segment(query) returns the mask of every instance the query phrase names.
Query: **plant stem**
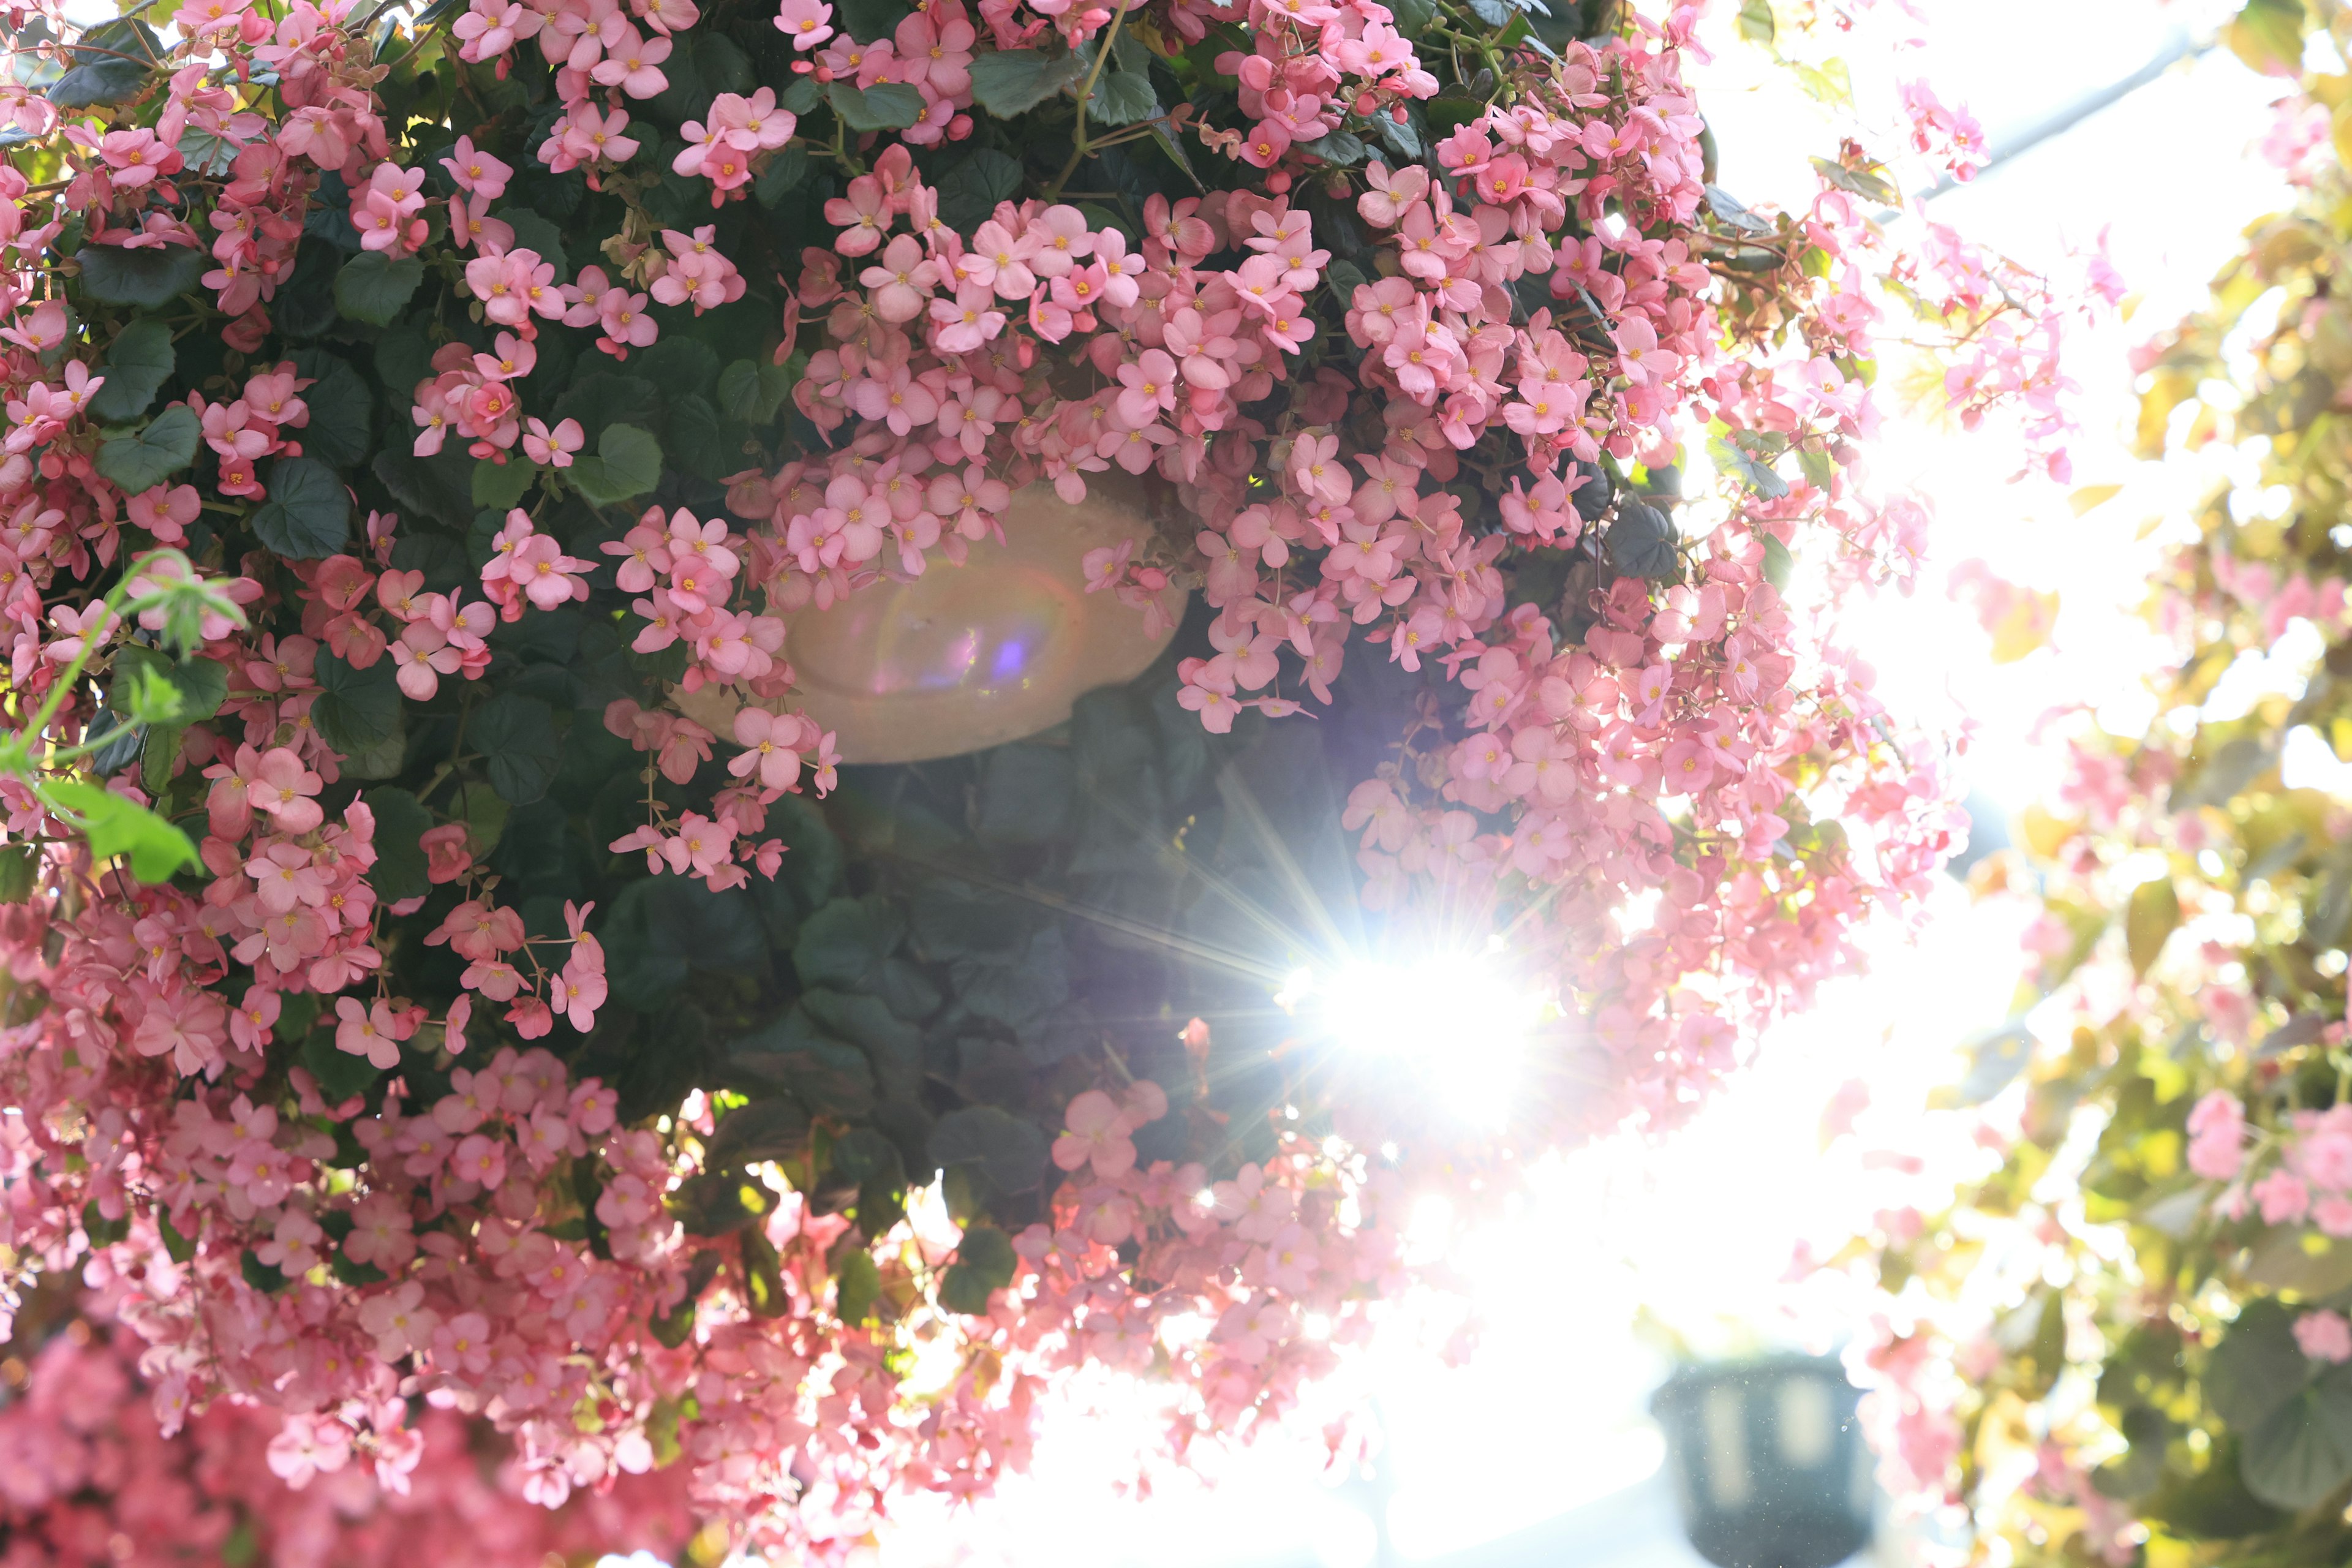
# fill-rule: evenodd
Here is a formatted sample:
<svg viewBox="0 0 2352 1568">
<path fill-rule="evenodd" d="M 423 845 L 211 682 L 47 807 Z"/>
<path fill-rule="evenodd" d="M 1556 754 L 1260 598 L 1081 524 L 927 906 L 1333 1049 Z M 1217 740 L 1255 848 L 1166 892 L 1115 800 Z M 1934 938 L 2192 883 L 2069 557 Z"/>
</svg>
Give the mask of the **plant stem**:
<svg viewBox="0 0 2352 1568">
<path fill-rule="evenodd" d="M 1112 52 L 1112 47 L 1132 0 L 1122 0 L 1097 44 L 1097 56 L 1077 94 L 1076 118 L 1073 128 L 1074 146 L 1072 153 L 1044 195 L 1049 201 L 1058 198 L 1061 190 L 1093 147 L 1086 135 L 1087 106 L 1098 79 Z"/>
</svg>

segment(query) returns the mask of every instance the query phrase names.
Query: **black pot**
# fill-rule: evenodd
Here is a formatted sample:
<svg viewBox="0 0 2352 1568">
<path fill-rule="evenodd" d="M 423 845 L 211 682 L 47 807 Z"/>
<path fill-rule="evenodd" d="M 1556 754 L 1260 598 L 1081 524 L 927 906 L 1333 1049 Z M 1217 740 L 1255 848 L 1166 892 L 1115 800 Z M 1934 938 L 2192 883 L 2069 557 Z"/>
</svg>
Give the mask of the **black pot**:
<svg viewBox="0 0 2352 1568">
<path fill-rule="evenodd" d="M 1832 1568 L 1863 1549 L 1872 1535 L 1873 1460 L 1855 1417 L 1859 1396 L 1834 1359 L 1786 1355 L 1688 1367 L 1658 1389 L 1651 1408 L 1664 1430 L 1686 1534 L 1698 1553 L 1723 1568 Z"/>
</svg>

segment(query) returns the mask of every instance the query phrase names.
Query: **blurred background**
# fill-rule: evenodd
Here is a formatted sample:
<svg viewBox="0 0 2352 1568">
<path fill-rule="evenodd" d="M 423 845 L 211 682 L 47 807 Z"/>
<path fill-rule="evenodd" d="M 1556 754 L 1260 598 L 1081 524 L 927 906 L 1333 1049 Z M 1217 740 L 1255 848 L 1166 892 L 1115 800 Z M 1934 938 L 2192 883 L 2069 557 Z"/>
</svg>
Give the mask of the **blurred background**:
<svg viewBox="0 0 2352 1568">
<path fill-rule="evenodd" d="M 1964 859 L 1932 901 L 1921 932 L 1879 932 L 1867 974 L 1842 983 L 1762 1047 L 1759 1065 L 1668 1145 L 1604 1144 L 1536 1172 L 1529 1202 L 1454 1240 L 1484 1313 L 1480 1352 L 1458 1369 L 1420 1348 L 1387 1350 L 1335 1397 L 1374 1414 L 1382 1439 L 1371 1470 L 1334 1485 L 1313 1434 L 1256 1445 L 1212 1479 L 1145 1499 L 1125 1489 L 1093 1427 L 1048 1432 L 1033 1474 L 977 1510 L 908 1517 L 883 1542 L 877 1568 L 1082 1562 L 1093 1568 L 1372 1568 L 1409 1563 L 1471 1568 L 1675 1568 L 1700 1563 L 1678 1520 L 1666 1441 L 1650 1403 L 1681 1353 L 1839 1352 L 1860 1303 L 1790 1282 L 1793 1264 L 1871 1228 L 1874 1211 L 1912 1202 L 1928 1207 L 1990 1156 L 1916 1110 L 1965 1068 L 1960 1048 L 2037 1019 L 2013 1018 L 2023 907 L 1966 896 Z M 1911 419 L 1885 432 L 1877 479 L 1934 498 L 1940 550 L 1915 596 L 1854 609 L 1855 641 L 1881 651 L 1880 687 L 1896 710 L 1974 727 L 1962 765 L 1979 851 L 2008 842 L 2011 812 L 2054 784 L 2059 757 L 2035 722 L 2054 705 L 2126 700 L 2151 651 L 2144 626 L 2127 616 L 2166 532 L 2143 521 L 2183 506 L 2210 475 L 2130 466 L 2110 436 L 2136 415 L 2128 351 L 2196 307 L 2246 224 L 2284 205 L 2286 185 L 2257 151 L 2290 84 L 2253 73 L 2216 39 L 2234 5 L 2190 0 L 1886 0 L 1786 64 L 1737 40 L 1729 14 L 1707 22 L 1716 58 L 1695 81 L 1725 153 L 1717 182 L 1743 203 L 1802 209 L 1816 186 L 1808 157 L 1835 144 L 1820 94 L 1848 91 L 1879 146 L 1899 145 L 1898 84 L 1923 78 L 1984 123 L 1993 163 L 1965 186 L 1914 186 L 1927 215 L 2039 269 L 2104 244 L 2130 292 L 2119 321 L 2073 358 L 2087 412 L 2072 482 L 2008 481 L 2021 463 L 2000 438 Z M 1974 615 L 1948 592 L 1951 571 L 1969 561 L 2066 604 L 2064 639 L 2001 663 Z M 1885 1521 L 1859 1562 L 1906 1563 L 1918 1525 Z M 2247 701 L 2295 676 L 2253 661 L 2218 700 Z M 2287 764 L 2305 784 L 2331 783 L 2326 756 Z M 2110 728 L 2127 733 L 2147 716 L 2114 713 Z M 1454 1231 L 1453 1215 L 1430 1212 L 1417 1223 Z"/>
</svg>

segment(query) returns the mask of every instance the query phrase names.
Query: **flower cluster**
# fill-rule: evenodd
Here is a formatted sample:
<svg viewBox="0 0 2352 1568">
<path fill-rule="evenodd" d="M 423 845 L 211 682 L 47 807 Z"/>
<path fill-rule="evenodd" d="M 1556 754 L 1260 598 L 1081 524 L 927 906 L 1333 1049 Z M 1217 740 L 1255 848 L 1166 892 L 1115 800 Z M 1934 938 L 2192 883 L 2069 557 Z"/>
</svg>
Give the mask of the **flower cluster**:
<svg viewBox="0 0 2352 1568">
<path fill-rule="evenodd" d="M 2047 288 L 1939 231 L 1924 258 L 1893 258 L 1852 198 L 1868 166 L 1852 150 L 1803 215 L 1752 213 L 1706 184 L 1703 124 L 1681 68 L 1694 16 L 1591 25 L 1356 0 L 835 6 L 817 0 L 476 0 L 447 25 L 376 34 L 349 2 L 200 0 L 162 32 L 133 16 L 80 33 L 52 10 L 0 108 L 39 144 L 13 150 L 0 236 L 0 612 L 11 629 L 0 904 L 0 1250 L 11 1304 L 75 1268 L 131 1333 L 163 1431 L 266 1430 L 269 1468 L 299 1497 L 419 1489 L 465 1433 L 507 1445 L 500 1490 L 555 1507 L 677 1486 L 728 1543 L 840 1559 L 911 1491 L 973 1496 L 1024 1460 L 1042 1399 L 1102 1365 L 1164 1380 L 1172 1452 L 1278 1420 L 1417 1273 L 1392 1228 L 1417 1185 L 1517 1161 L 1389 1087 L 1351 1079 L 1235 954 L 1359 898 L 1393 941 L 1502 927 L 1558 1023 L 1526 1125 L 1535 1142 L 1685 1118 L 1757 1026 L 1846 963 L 1854 923 L 1914 894 L 1955 840 L 1933 746 L 1896 731 L 1819 606 L 1911 575 L 1927 514 L 1862 482 L 1879 274 L 1950 332 L 1962 417 L 2014 404 L 2059 439 L 2063 311 Z M 786 656 L 796 618 L 994 550 L 1032 485 L 1075 501 L 1099 484 L 1130 496 L 1150 530 L 1086 561 L 1086 584 L 1180 639 L 1161 667 L 1080 699 L 1062 735 L 914 768 L 849 770 Z M 1318 885 L 1258 895 L 1270 848 L 1357 838 Z M 1685 498 L 1679 444 L 1704 424 L 1723 484 Z M 1244 813 L 1266 773 L 1337 781 Z"/>
</svg>

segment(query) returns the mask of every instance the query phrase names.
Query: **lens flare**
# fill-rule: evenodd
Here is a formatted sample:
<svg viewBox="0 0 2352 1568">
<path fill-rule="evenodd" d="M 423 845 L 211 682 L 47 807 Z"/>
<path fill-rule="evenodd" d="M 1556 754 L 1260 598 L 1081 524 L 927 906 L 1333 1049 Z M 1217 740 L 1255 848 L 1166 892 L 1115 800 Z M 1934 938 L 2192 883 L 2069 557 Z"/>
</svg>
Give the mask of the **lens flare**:
<svg viewBox="0 0 2352 1568">
<path fill-rule="evenodd" d="M 1489 1124 L 1504 1121 L 1519 1083 L 1529 1043 L 1546 1011 L 1546 1000 L 1492 952 L 1444 953 L 1399 962 L 1360 960 L 1341 965 L 1329 978 L 1293 976 L 1285 992 L 1312 1014 L 1334 1046 L 1369 1060 L 1387 1064 L 1423 1083 L 1455 1114 Z"/>
</svg>

